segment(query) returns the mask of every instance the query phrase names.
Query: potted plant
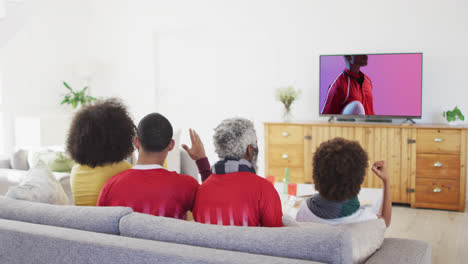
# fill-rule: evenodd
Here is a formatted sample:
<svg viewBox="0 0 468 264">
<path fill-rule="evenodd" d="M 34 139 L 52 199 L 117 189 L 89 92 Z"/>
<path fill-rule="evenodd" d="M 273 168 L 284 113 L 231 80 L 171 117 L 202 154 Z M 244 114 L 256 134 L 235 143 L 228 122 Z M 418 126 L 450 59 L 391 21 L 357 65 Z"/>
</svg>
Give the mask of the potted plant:
<svg viewBox="0 0 468 264">
<path fill-rule="evenodd" d="M 297 100 L 300 95 L 300 90 L 296 90 L 291 86 L 287 86 L 289 87 L 278 88 L 276 92 L 276 96 L 277 100 L 281 102 L 284 106 L 283 119 L 286 122 L 290 122 L 292 118 L 291 113 L 291 107 L 294 101 Z"/>
<path fill-rule="evenodd" d="M 88 88 L 88 86 L 85 86 L 82 90 L 78 91 L 74 91 L 64 80 L 63 83 L 65 87 L 65 88 L 70 91 L 65 95 L 63 101 L 62 99 L 61 105 L 65 104 L 69 104 L 75 109 L 81 105 L 85 105 L 89 103 L 91 103 L 97 99 L 89 95 L 85 95 Z"/>
<path fill-rule="evenodd" d="M 443 112 L 443 116 L 447 121 L 449 124 L 454 125 L 458 124 L 463 121 L 464 121 L 464 116 L 460 109 L 456 106 L 455 107 L 453 110 L 448 110 Z"/>
</svg>

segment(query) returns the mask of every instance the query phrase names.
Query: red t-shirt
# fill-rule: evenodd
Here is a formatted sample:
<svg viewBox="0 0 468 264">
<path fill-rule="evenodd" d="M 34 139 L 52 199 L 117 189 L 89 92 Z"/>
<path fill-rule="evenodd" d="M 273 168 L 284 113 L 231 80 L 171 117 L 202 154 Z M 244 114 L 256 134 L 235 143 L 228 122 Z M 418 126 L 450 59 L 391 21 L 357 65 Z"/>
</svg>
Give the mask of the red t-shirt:
<svg viewBox="0 0 468 264">
<path fill-rule="evenodd" d="M 134 169 L 129 169 L 118 174 L 109 179 L 104 186 L 99 196 L 97 206 L 121 206 L 130 207 L 136 212 L 151 214 L 151 215 L 185 219 L 187 211 L 192 211 L 199 184 L 193 177 L 159 168 L 146 170 Z"/>
<path fill-rule="evenodd" d="M 341 73 L 329 87 L 327 97 L 323 108 L 321 112 L 323 114 L 341 114 L 345 106 L 352 101 L 358 101 L 362 103 L 365 111 L 365 115 L 374 115 L 372 88 L 372 83 L 368 77 L 361 72 L 357 74 L 351 72 L 346 68 L 343 73 Z M 357 81 L 362 78 L 362 85 Z"/>
<path fill-rule="evenodd" d="M 282 221 L 282 210 L 280 198 L 276 190 L 272 184 L 263 178 L 249 172 L 236 172 L 225 174 L 212 174 L 199 188 L 193 212 L 194 220 L 203 223 L 224 225 L 249 226 L 279 227 L 283 226 Z"/>
</svg>

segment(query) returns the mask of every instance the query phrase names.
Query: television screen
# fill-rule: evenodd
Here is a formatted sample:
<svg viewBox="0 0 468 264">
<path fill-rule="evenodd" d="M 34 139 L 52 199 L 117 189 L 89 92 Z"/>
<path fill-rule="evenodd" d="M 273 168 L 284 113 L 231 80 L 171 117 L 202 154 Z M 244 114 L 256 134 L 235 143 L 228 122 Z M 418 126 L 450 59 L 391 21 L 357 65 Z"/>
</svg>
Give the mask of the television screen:
<svg viewBox="0 0 468 264">
<path fill-rule="evenodd" d="M 422 53 L 403 53 L 399 54 L 380 54 L 320 55 L 320 115 L 331 115 L 335 116 L 344 115 L 358 116 L 417 118 L 421 118 L 422 66 Z"/>
</svg>

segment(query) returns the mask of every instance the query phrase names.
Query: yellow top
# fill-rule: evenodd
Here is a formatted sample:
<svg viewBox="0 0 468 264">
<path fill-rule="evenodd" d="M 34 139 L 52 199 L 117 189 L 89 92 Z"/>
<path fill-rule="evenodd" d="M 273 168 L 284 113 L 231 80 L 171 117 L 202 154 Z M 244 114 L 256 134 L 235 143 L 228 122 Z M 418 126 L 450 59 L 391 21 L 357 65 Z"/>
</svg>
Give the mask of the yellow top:
<svg viewBox="0 0 468 264">
<path fill-rule="evenodd" d="M 84 165 L 77 164 L 73 166 L 71 173 L 71 186 L 75 205 L 84 206 L 96 206 L 97 201 L 100 191 L 108 179 L 117 174 L 132 167 L 132 165 L 125 161 L 103 166 L 98 166 L 94 168 Z"/>
</svg>

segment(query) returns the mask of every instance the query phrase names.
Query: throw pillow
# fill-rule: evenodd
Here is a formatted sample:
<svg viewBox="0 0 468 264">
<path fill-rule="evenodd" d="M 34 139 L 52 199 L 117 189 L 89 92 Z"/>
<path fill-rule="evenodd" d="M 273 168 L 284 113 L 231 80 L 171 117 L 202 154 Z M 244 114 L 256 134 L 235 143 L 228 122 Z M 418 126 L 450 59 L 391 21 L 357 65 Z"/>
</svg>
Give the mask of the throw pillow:
<svg viewBox="0 0 468 264">
<path fill-rule="evenodd" d="M 13 186 L 8 189 L 6 196 L 15 199 L 24 200 L 43 203 L 63 205 L 69 204 L 69 200 L 62 187 L 58 181 L 55 178 L 50 170 L 43 164 L 36 168 L 30 169 L 18 186 Z"/>
<path fill-rule="evenodd" d="M 65 153 L 59 152 L 54 152 L 55 156 L 52 160 L 52 161 L 48 163 L 48 167 L 54 172 L 71 172 L 72 166 L 73 168 L 74 163 Z"/>
<path fill-rule="evenodd" d="M 28 156 L 28 160 L 30 168 L 35 168 L 39 167 L 39 164 L 44 164 L 48 167 L 55 172 L 70 172 L 74 164 L 72 160 L 63 152 L 57 151 L 53 151 L 49 149 L 42 149 L 38 150 L 31 150 Z"/>
<path fill-rule="evenodd" d="M 28 160 L 28 151 L 27 151 L 23 149 L 20 149 L 15 152 L 14 153 L 11 158 L 11 165 L 12 169 L 19 170 L 27 170 L 29 169 Z"/>
<path fill-rule="evenodd" d="M 28 154 L 28 159 L 29 167 L 32 168 L 38 168 L 39 165 L 43 164 L 47 165 L 50 162 L 55 158 L 55 155 L 53 151 L 45 149 L 46 148 L 42 148 L 38 149 L 31 149 Z"/>
</svg>

